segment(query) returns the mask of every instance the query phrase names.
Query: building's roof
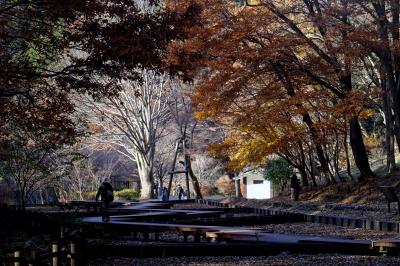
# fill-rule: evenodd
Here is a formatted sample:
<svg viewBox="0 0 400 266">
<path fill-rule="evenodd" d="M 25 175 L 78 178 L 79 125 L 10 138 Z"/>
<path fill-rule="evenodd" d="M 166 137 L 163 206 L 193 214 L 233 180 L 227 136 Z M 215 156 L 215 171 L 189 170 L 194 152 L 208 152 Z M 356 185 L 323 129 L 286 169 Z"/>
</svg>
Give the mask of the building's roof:
<svg viewBox="0 0 400 266">
<path fill-rule="evenodd" d="M 246 168 L 241 172 L 240 172 L 238 176 L 233 177 L 233 180 L 239 180 L 245 178 L 243 177 L 248 177 L 250 175 L 262 175 L 263 168 L 258 168 L 252 167 L 254 168 Z"/>
</svg>

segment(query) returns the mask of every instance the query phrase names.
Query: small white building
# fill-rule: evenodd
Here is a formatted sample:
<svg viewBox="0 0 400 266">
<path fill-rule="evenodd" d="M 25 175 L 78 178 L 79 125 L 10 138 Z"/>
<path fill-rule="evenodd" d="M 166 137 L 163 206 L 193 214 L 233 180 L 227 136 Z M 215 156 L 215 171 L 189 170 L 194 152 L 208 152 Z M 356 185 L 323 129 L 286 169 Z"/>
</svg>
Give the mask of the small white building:
<svg viewBox="0 0 400 266">
<path fill-rule="evenodd" d="M 251 169 L 246 169 L 239 173 L 239 175 L 233 178 L 237 186 L 240 182 L 240 189 L 243 197 L 249 199 L 270 199 L 273 195 L 272 186 L 271 182 L 265 179 L 263 175 L 262 169 L 256 168 L 249 168 Z"/>
</svg>

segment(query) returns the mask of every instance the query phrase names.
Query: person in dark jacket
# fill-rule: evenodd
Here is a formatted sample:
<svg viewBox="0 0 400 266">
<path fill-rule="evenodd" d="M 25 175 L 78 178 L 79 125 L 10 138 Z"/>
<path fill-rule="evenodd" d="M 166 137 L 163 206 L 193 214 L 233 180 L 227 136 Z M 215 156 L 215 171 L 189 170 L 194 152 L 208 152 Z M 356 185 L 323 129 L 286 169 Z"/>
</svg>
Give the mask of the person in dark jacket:
<svg viewBox="0 0 400 266">
<path fill-rule="evenodd" d="M 154 194 L 158 199 L 159 193 L 159 184 L 157 180 L 155 182 L 154 180 L 153 187 Z"/>
<path fill-rule="evenodd" d="M 299 200 L 299 196 L 300 184 L 299 180 L 295 174 L 293 174 L 291 178 L 291 198 L 292 200 L 297 201 Z"/>
<path fill-rule="evenodd" d="M 99 188 L 97 193 L 96 196 L 96 203 L 98 200 L 100 196 L 101 200 L 101 203 L 102 201 L 101 207 L 102 213 L 103 211 L 102 218 L 103 222 L 108 222 L 110 221 L 110 217 L 108 211 L 109 208 L 111 203 L 114 199 L 113 190 L 112 186 L 108 181 L 104 181 Z"/>
<path fill-rule="evenodd" d="M 184 198 L 185 193 L 181 185 L 178 185 L 177 189 L 178 199 L 181 200 L 182 198 L 183 196 Z"/>
<path fill-rule="evenodd" d="M 161 193 L 161 197 L 162 201 L 167 201 L 168 199 L 168 189 L 165 187 L 164 186 Z"/>
</svg>

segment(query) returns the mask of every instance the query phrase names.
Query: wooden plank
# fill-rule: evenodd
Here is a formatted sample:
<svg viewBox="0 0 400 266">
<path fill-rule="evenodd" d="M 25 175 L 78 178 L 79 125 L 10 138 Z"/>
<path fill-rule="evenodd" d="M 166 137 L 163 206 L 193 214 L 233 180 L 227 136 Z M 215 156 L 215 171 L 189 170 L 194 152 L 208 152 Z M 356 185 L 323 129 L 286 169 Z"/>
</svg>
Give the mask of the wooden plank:
<svg viewBox="0 0 400 266">
<path fill-rule="evenodd" d="M 396 248 L 400 248 L 400 240 L 396 239 L 384 239 L 380 240 L 372 241 L 372 246 L 375 247 L 385 247 Z"/>
<path fill-rule="evenodd" d="M 237 242 L 237 241 L 256 242 L 266 243 L 273 244 L 316 244 L 345 245 L 350 246 L 368 248 L 372 248 L 372 241 L 368 240 L 352 240 L 339 238 L 329 237 L 319 237 L 302 235 L 298 235 L 280 234 L 260 232 L 249 230 L 243 230 L 241 231 L 219 231 L 206 233 L 206 237 L 219 239 L 221 240 Z"/>
</svg>

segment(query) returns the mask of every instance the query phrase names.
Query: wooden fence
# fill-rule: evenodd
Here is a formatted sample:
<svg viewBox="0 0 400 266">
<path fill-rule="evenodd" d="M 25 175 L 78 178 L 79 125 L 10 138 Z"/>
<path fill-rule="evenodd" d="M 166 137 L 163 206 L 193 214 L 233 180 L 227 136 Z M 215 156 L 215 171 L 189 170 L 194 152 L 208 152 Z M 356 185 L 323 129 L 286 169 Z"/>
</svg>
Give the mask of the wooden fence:
<svg viewBox="0 0 400 266">
<path fill-rule="evenodd" d="M 14 256 L 0 257 L 0 263 L 4 265 L 14 264 L 14 266 L 23 266 L 28 265 L 32 266 L 39 265 L 48 265 L 57 266 L 61 265 L 61 262 L 64 262 L 63 265 L 77 266 L 79 261 L 77 253 L 78 246 L 74 243 L 70 243 L 69 247 L 64 246 L 57 243 L 53 243 L 51 247 L 51 252 L 45 253 L 39 253 L 36 251 L 32 251 L 30 255 L 24 254 L 18 250 L 14 251 Z"/>
</svg>

